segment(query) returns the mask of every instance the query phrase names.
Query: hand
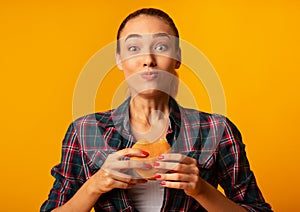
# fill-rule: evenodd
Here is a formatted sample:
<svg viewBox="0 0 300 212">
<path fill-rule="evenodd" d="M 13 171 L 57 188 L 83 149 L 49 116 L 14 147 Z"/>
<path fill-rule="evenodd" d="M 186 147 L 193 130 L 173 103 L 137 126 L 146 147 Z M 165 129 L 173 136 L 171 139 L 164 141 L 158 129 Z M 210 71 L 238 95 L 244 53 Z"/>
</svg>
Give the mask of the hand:
<svg viewBox="0 0 300 212">
<path fill-rule="evenodd" d="M 168 154 L 164 154 L 158 157 L 158 161 L 153 164 L 155 168 L 163 170 L 168 171 L 167 173 L 157 173 L 154 177 L 158 180 L 162 180 L 161 185 L 165 187 L 180 189 L 183 189 L 186 194 L 190 196 L 195 196 L 201 192 L 201 187 L 203 180 L 199 175 L 199 170 L 197 165 L 197 161 L 193 158 L 181 154 L 173 153 Z"/>
<path fill-rule="evenodd" d="M 133 185 L 148 182 L 144 179 L 134 178 L 133 176 L 123 173 L 122 171 L 133 168 L 146 169 L 151 168 L 151 165 L 140 161 L 125 160 L 121 160 L 122 158 L 130 156 L 143 157 L 147 157 L 148 153 L 138 149 L 127 148 L 116 152 L 109 155 L 100 170 L 93 175 L 90 179 L 91 188 L 100 195 L 109 191 L 115 188 L 126 189 L 131 188 Z"/>
</svg>

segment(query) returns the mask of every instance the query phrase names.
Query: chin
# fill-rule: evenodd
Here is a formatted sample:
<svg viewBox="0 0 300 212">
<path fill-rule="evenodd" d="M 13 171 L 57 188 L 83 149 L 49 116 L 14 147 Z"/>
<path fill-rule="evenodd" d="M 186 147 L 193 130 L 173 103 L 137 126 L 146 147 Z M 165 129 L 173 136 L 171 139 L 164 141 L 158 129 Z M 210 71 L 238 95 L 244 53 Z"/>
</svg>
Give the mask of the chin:
<svg viewBox="0 0 300 212">
<path fill-rule="evenodd" d="M 133 97 L 138 95 L 139 96 L 146 98 L 155 98 L 163 96 L 166 96 L 167 94 L 159 90 L 153 89 L 150 89 L 146 90 L 140 92 L 136 92 L 135 90 L 134 95 L 132 95 Z"/>
</svg>

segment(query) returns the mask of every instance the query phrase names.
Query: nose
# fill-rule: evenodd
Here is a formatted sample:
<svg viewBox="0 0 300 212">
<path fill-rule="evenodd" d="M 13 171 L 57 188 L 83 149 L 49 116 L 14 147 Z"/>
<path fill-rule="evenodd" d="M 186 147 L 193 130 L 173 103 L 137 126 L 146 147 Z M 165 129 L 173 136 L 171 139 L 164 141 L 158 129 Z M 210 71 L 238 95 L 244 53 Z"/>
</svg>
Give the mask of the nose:
<svg viewBox="0 0 300 212">
<path fill-rule="evenodd" d="M 143 57 L 143 67 L 156 67 L 157 65 L 155 57 L 155 55 L 150 53 L 149 54 L 145 54 Z"/>
</svg>

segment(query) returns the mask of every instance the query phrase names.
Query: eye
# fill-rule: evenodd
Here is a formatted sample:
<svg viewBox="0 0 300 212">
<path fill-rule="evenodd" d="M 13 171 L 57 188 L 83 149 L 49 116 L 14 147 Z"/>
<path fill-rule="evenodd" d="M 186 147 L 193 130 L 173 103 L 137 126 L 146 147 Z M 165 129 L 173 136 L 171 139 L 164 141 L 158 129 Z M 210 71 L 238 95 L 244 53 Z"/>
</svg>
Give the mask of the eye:
<svg viewBox="0 0 300 212">
<path fill-rule="evenodd" d="M 128 49 L 128 51 L 133 52 L 138 51 L 140 49 L 136 46 L 130 46 Z"/>
<path fill-rule="evenodd" d="M 162 52 L 168 50 L 168 45 L 164 44 L 160 44 L 156 46 L 155 49 L 156 50 L 160 52 Z"/>
</svg>

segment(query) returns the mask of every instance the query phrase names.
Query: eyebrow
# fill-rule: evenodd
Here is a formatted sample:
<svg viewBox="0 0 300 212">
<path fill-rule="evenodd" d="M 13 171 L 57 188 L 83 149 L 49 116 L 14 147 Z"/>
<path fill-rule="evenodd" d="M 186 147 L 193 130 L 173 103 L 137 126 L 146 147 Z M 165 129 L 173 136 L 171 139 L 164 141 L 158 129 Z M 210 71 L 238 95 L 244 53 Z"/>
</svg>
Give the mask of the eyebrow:
<svg viewBox="0 0 300 212">
<path fill-rule="evenodd" d="M 162 37 L 168 37 L 166 38 L 171 39 L 169 34 L 165 33 L 157 33 L 153 35 L 153 38 Z"/>
<path fill-rule="evenodd" d="M 128 35 L 125 39 L 125 41 L 131 38 L 142 38 L 142 35 L 138 34 L 132 34 Z"/>
<path fill-rule="evenodd" d="M 167 37 L 168 39 L 172 39 L 169 37 L 171 36 L 166 33 L 155 33 L 157 34 L 153 34 L 153 38 L 162 37 Z M 126 41 L 131 38 L 140 38 L 144 37 L 140 34 L 131 34 L 129 35 L 125 38 L 125 42 Z"/>
</svg>

